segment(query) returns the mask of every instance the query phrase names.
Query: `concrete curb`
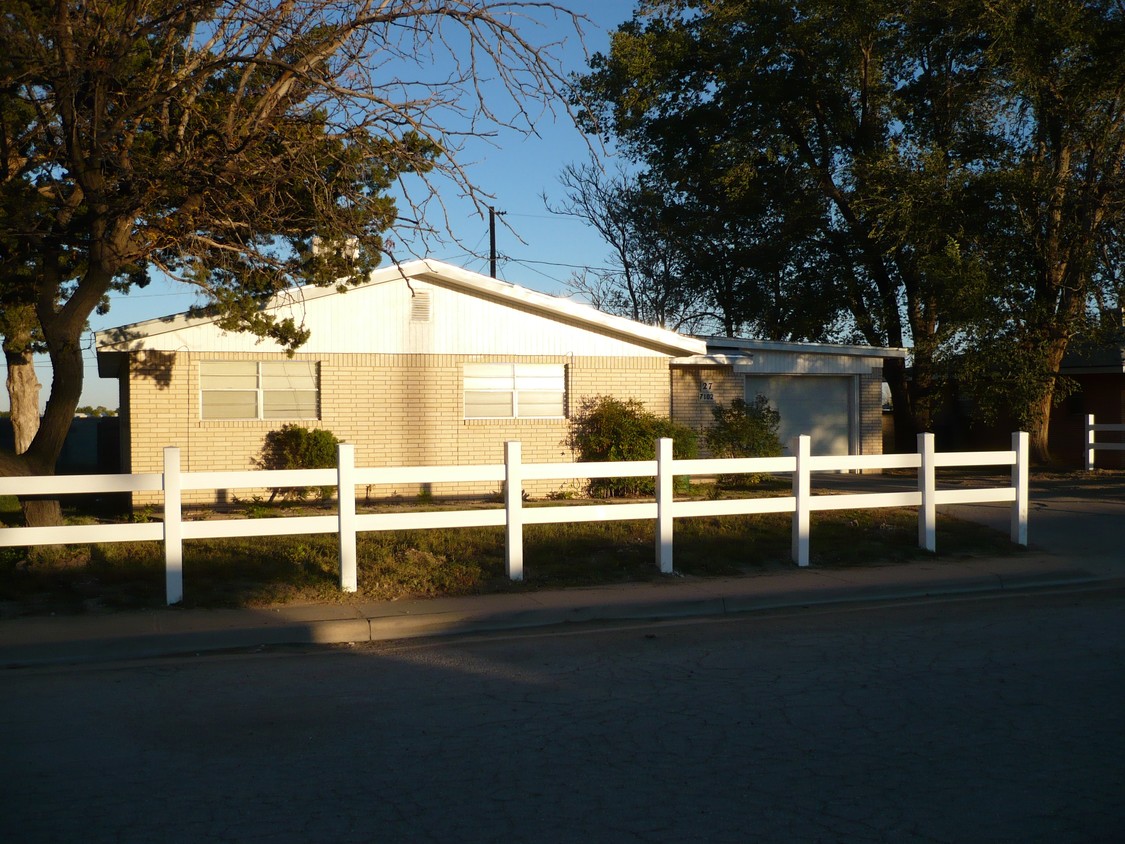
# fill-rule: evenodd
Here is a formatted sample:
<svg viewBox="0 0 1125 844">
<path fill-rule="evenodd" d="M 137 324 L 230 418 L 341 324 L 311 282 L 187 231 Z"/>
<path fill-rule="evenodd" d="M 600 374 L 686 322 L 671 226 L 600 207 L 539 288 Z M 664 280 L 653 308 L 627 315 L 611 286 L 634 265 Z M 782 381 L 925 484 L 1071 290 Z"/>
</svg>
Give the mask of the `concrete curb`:
<svg viewBox="0 0 1125 844">
<path fill-rule="evenodd" d="M 847 571 L 809 570 L 766 576 L 555 591 L 349 606 L 333 604 L 253 610 L 174 610 L 125 613 L 115 615 L 16 619 L 0 622 L 0 666 L 10 669 L 67 664 L 129 660 L 285 645 L 342 644 L 602 624 L 731 617 L 761 612 L 810 607 L 904 601 L 1112 584 L 1115 580 L 1083 569 L 1060 567 L 1058 559 L 977 561 L 953 574 L 948 564 L 917 568 L 886 567 Z"/>
<path fill-rule="evenodd" d="M 416 617 L 370 619 L 369 641 L 374 641 L 587 624 L 633 622 L 657 622 L 674 619 L 717 618 L 778 610 L 866 603 L 878 603 L 979 594 L 988 594 L 1081 586 L 1103 581 L 1083 570 L 1060 570 L 1044 575 L 1032 574 L 1018 578 L 989 577 L 980 579 L 963 578 L 913 587 L 889 586 L 881 588 L 829 588 L 790 592 L 778 596 L 742 595 L 654 602 L 626 602 L 610 605 L 583 605 L 571 607 L 496 613 L 454 613 Z"/>
</svg>

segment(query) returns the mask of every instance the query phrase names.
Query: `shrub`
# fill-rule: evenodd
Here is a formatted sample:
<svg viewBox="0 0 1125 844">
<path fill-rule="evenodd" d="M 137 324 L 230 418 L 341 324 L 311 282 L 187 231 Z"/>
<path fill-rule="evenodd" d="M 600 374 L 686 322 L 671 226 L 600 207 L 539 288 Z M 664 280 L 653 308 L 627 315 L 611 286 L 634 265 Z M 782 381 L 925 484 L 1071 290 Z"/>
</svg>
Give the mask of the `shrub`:
<svg viewBox="0 0 1125 844">
<path fill-rule="evenodd" d="M 650 412 L 636 399 L 623 400 L 607 396 L 583 398 L 577 414 L 572 418 L 566 444 L 577 453 L 580 461 L 589 462 L 641 461 L 655 459 L 656 440 L 665 436 L 673 439 L 673 455 L 679 459 L 689 459 L 698 455 L 697 433 L 689 427 L 678 424 Z M 625 478 L 590 479 L 587 492 L 592 496 L 607 497 L 653 494 L 655 485 L 653 478 Z"/>
<path fill-rule="evenodd" d="M 735 399 L 728 408 L 718 404 L 712 408 L 715 424 L 705 432 L 705 441 L 709 450 L 715 458 L 762 457 L 775 456 L 782 454 L 782 445 L 778 435 L 780 416 L 764 396 L 758 395 L 751 405 L 740 399 Z M 760 476 L 720 476 L 720 483 L 726 485 L 741 479 L 754 483 Z"/>
<path fill-rule="evenodd" d="M 254 462 L 258 468 L 271 470 L 335 468 L 337 464 L 337 447 L 340 441 L 332 432 L 324 429 L 311 429 L 294 424 L 287 424 L 278 429 L 267 433 L 260 455 Z M 271 489 L 270 502 L 280 493 L 284 497 L 303 499 L 308 496 L 311 488 L 303 487 Z M 331 495 L 333 487 L 319 487 L 319 495 L 323 500 Z"/>
</svg>

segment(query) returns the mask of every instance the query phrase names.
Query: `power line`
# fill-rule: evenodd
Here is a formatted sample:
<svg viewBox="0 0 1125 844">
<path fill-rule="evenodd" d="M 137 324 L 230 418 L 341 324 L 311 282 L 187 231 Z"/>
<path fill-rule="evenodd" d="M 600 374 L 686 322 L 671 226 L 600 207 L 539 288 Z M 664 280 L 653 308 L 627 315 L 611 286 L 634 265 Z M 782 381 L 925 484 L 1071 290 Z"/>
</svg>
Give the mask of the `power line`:
<svg viewBox="0 0 1125 844">
<path fill-rule="evenodd" d="M 583 219 L 577 216 L 568 214 L 535 214 L 512 212 L 506 212 L 513 217 L 531 219 L 548 219 L 556 221 L 562 220 L 565 221 L 572 221 L 585 226 L 589 225 Z"/>
<path fill-rule="evenodd" d="M 615 269 L 608 267 L 584 265 L 565 263 L 544 261 L 531 259 L 516 258 L 508 256 L 507 259 L 512 262 L 524 264 L 534 264 L 544 266 L 548 266 L 597 272 L 616 272 Z"/>
<path fill-rule="evenodd" d="M 530 272 L 534 273 L 542 278 L 557 284 L 560 283 L 560 280 L 541 271 L 517 259 L 508 259 L 508 263 L 523 267 L 525 269 Z"/>
</svg>

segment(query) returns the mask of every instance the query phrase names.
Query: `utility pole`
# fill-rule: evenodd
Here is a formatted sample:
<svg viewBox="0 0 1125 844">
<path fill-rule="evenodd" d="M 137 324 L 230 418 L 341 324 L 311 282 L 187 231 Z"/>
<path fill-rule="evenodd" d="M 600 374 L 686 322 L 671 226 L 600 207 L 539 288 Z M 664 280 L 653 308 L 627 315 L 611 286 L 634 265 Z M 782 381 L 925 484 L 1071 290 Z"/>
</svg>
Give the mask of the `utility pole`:
<svg viewBox="0 0 1125 844">
<path fill-rule="evenodd" d="M 492 205 L 488 206 L 489 212 L 490 255 L 490 275 L 493 279 L 497 277 L 497 260 L 495 220 L 496 216 L 502 216 L 506 213 L 502 211 L 496 211 Z"/>
</svg>

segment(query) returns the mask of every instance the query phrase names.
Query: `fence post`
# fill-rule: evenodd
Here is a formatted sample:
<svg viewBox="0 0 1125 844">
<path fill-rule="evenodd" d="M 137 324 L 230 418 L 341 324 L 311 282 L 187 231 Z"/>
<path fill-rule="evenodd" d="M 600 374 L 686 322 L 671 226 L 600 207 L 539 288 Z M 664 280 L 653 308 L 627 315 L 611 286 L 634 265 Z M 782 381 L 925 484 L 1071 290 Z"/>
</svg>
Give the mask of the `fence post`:
<svg viewBox="0 0 1125 844">
<path fill-rule="evenodd" d="M 661 573 L 668 574 L 673 573 L 673 510 L 674 498 L 673 475 L 673 440 L 669 438 L 660 438 L 657 442 L 657 462 L 656 495 L 657 510 L 656 551 L 657 563 Z"/>
<path fill-rule="evenodd" d="M 1012 507 L 1011 518 L 1011 542 L 1027 548 L 1028 542 L 1029 478 L 1029 434 L 1025 432 L 1014 432 L 1012 436 L 1012 448 L 1017 456 L 1012 468 L 1012 484 L 1016 492 L 1016 497 Z"/>
<path fill-rule="evenodd" d="M 521 442 L 508 440 L 505 444 L 505 493 L 504 497 L 506 516 L 506 559 L 507 573 L 510 580 L 523 581 L 523 536 Z"/>
<path fill-rule="evenodd" d="M 917 437 L 917 447 L 921 458 L 918 477 L 918 485 L 921 496 L 921 503 L 918 514 L 918 539 L 919 547 L 931 552 L 936 552 L 936 484 L 934 435 L 930 433 L 919 433 Z"/>
<path fill-rule="evenodd" d="M 341 591 L 355 593 L 358 587 L 357 568 L 354 444 L 339 443 L 337 448 L 338 518 L 340 579 Z"/>
<path fill-rule="evenodd" d="M 810 467 L 811 439 L 809 435 L 800 435 L 793 440 L 792 449 L 797 461 L 792 482 L 795 505 L 792 527 L 792 538 L 791 555 L 793 562 L 802 567 L 809 566 L 810 503 L 811 489 Z"/>
<path fill-rule="evenodd" d="M 1085 433 L 1085 467 L 1086 471 L 1092 471 L 1095 467 L 1095 414 L 1089 414 L 1086 416 Z"/>
<path fill-rule="evenodd" d="M 166 587 L 166 602 L 169 606 L 182 602 L 183 596 L 182 483 L 180 472 L 180 453 L 178 447 L 165 447 L 163 451 L 163 473 L 162 480 L 164 496 L 164 507 L 163 520 Z"/>
</svg>

